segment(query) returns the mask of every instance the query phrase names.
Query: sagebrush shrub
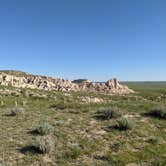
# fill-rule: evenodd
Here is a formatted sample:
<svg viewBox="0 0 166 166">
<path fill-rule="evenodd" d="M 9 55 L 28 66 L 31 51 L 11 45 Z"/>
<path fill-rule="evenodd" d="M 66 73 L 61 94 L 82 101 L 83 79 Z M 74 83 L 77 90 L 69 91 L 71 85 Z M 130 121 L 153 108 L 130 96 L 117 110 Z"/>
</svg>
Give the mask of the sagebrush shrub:
<svg viewBox="0 0 166 166">
<path fill-rule="evenodd" d="M 43 123 L 41 123 L 36 127 L 35 132 L 36 132 L 41 135 L 47 135 L 51 132 L 52 126 L 49 124 L 45 122 Z"/>
<path fill-rule="evenodd" d="M 25 111 L 25 109 L 20 107 L 15 107 L 11 109 L 11 111 L 10 115 L 13 116 L 19 115 L 24 113 Z"/>
<path fill-rule="evenodd" d="M 110 108 L 104 108 L 97 111 L 97 118 L 103 119 L 104 120 L 108 120 L 114 118 L 120 117 L 121 115 L 120 111 L 117 107 L 114 107 Z"/>
<path fill-rule="evenodd" d="M 150 111 L 145 114 L 152 117 L 154 117 L 162 119 L 166 119 L 166 108 L 164 107 L 156 107 L 158 108 L 154 108 L 150 110 Z"/>
<path fill-rule="evenodd" d="M 117 125 L 115 127 L 120 130 L 131 130 L 133 127 L 133 122 L 130 122 L 132 121 L 126 118 L 121 118 L 123 119 L 117 120 Z"/>
<path fill-rule="evenodd" d="M 160 140 L 156 137 L 154 136 L 150 136 L 152 137 L 148 137 L 150 138 L 146 141 L 149 143 L 154 144 L 158 142 Z"/>
<path fill-rule="evenodd" d="M 46 154 L 50 154 L 54 149 L 54 140 L 49 136 L 41 136 L 37 138 L 35 144 L 34 143 L 35 148 L 39 150 L 41 153 Z"/>
</svg>

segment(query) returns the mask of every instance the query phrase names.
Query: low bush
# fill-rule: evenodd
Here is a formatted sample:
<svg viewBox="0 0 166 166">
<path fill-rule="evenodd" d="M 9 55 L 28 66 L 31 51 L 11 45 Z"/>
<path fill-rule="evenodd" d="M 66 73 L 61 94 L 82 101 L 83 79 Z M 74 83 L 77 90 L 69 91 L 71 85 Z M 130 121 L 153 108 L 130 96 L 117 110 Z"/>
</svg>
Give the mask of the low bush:
<svg viewBox="0 0 166 166">
<path fill-rule="evenodd" d="M 11 109 L 11 111 L 10 115 L 12 116 L 16 116 L 24 113 L 25 111 L 25 109 L 20 107 L 15 107 Z"/>
<path fill-rule="evenodd" d="M 151 136 L 147 141 L 147 142 L 152 144 L 156 144 L 159 140 L 157 137 L 153 136 Z"/>
<path fill-rule="evenodd" d="M 158 108 L 151 109 L 149 112 L 145 113 L 145 115 L 153 117 L 162 119 L 166 119 L 166 108 L 164 107 L 156 107 Z"/>
<path fill-rule="evenodd" d="M 76 147 L 70 147 L 68 151 L 66 151 L 65 155 L 64 153 L 64 158 L 69 159 L 77 159 L 82 153 L 80 148 Z"/>
<path fill-rule="evenodd" d="M 133 123 L 131 122 L 132 121 L 126 118 L 121 118 L 123 119 L 117 120 L 117 123 L 115 127 L 116 128 L 120 130 L 131 130 L 133 127 Z"/>
<path fill-rule="evenodd" d="M 113 118 L 117 118 L 121 116 L 120 110 L 116 107 L 112 107 L 114 108 L 104 108 L 97 111 L 96 119 L 97 117 L 97 119 L 108 120 Z"/>
<path fill-rule="evenodd" d="M 50 134 L 52 127 L 51 125 L 45 122 L 46 123 L 41 123 L 36 127 L 34 131 L 39 134 L 42 135 L 46 135 Z"/>
<path fill-rule="evenodd" d="M 44 137 L 39 137 L 37 138 L 35 143 L 34 146 L 34 147 L 40 151 L 41 153 L 46 154 L 50 154 L 54 149 L 54 143 L 53 139 L 49 136 L 42 136 Z"/>
</svg>

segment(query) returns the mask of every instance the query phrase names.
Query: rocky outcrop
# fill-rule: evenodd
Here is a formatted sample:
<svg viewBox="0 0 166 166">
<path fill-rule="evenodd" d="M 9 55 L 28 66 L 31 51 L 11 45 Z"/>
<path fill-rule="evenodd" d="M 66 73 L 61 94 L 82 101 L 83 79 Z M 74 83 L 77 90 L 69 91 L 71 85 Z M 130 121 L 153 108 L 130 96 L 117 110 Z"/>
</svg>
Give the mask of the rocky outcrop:
<svg viewBox="0 0 166 166">
<path fill-rule="evenodd" d="M 109 80 L 105 83 L 100 83 L 85 81 L 87 82 L 83 82 L 79 84 L 78 84 L 80 92 L 81 91 L 90 92 L 97 93 L 114 94 L 127 94 L 135 92 L 127 87 L 128 86 L 120 85 L 117 80 L 117 79 L 114 78 L 114 79 Z"/>
<path fill-rule="evenodd" d="M 126 86 L 122 85 L 119 84 L 117 80 L 118 79 L 113 79 L 106 82 L 107 83 L 102 83 L 90 82 L 89 80 L 85 80 L 73 81 L 56 78 L 42 76 L 38 76 L 27 74 L 19 74 L 19 75 L 11 73 L 1 72 L 0 73 L 0 85 L 7 86 L 12 86 L 20 88 L 24 88 L 37 89 L 47 90 L 52 91 L 52 90 L 59 91 L 66 91 L 64 92 L 71 91 L 75 91 L 90 92 L 97 93 L 114 94 L 112 93 L 119 94 L 124 94 L 133 93 L 133 91 Z"/>
</svg>

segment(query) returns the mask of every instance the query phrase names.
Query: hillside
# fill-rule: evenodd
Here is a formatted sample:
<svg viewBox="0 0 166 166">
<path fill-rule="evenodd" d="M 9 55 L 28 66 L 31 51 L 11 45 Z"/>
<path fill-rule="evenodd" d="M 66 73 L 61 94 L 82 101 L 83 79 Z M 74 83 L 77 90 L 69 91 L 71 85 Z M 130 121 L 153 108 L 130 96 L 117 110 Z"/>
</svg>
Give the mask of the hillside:
<svg viewBox="0 0 166 166">
<path fill-rule="evenodd" d="M 14 70 L 0 70 L 0 74 L 1 73 L 17 76 L 23 76 L 32 75 L 26 72 Z"/>
</svg>

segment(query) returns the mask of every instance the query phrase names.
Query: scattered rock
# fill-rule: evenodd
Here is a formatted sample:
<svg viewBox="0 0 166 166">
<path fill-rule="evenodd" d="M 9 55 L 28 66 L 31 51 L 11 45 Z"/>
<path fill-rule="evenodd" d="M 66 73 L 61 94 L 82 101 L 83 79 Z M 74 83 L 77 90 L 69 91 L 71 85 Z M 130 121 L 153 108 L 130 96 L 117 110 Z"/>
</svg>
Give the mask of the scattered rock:
<svg viewBox="0 0 166 166">
<path fill-rule="evenodd" d="M 83 97 L 79 97 L 79 99 L 80 99 L 82 103 L 88 103 L 86 104 L 91 103 L 101 103 L 105 102 L 105 100 L 101 98 L 95 97 L 90 97 L 87 96 Z"/>
<path fill-rule="evenodd" d="M 10 96 L 8 95 L 16 96 L 20 96 L 22 94 L 20 92 L 16 90 L 2 89 L 0 91 L 0 95 L 3 96 Z"/>
</svg>

